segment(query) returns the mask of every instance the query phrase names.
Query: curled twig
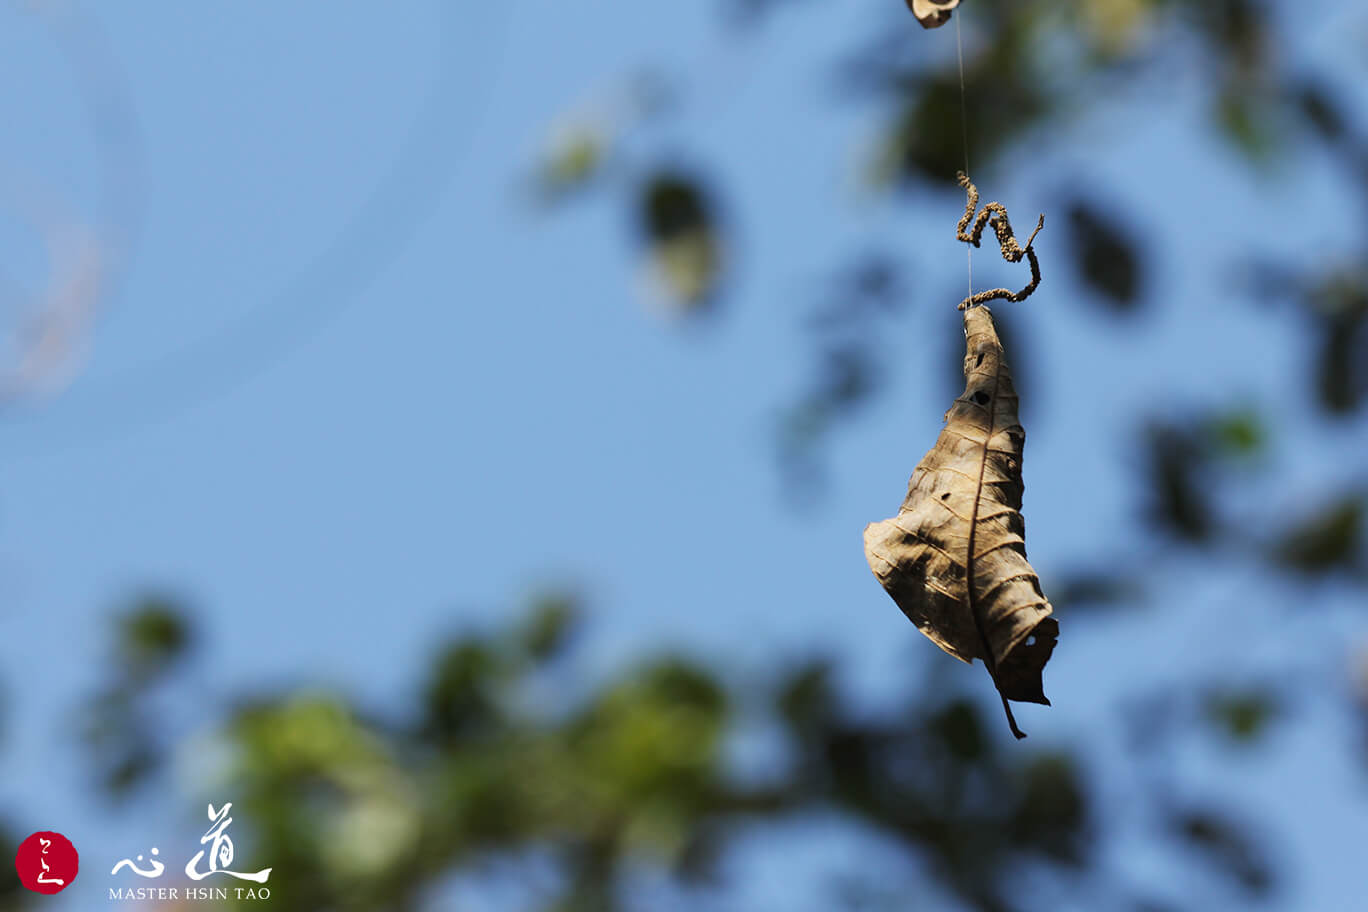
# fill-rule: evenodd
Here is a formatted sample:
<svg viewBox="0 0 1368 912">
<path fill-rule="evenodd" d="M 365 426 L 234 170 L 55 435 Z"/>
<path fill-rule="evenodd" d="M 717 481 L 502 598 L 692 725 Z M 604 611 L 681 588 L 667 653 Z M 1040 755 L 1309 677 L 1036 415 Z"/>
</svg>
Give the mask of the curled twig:
<svg viewBox="0 0 1368 912">
<path fill-rule="evenodd" d="M 1009 221 L 1006 209 L 1000 202 L 988 202 L 975 216 L 979 197 L 977 189 L 964 172 L 958 172 L 959 184 L 967 190 L 966 211 L 957 224 L 957 239 L 979 248 L 984 227 L 991 223 L 1005 260 L 1018 263 L 1024 256 L 1029 262 L 1031 270 L 1031 282 L 1017 293 L 1005 288 L 996 288 L 977 293 L 963 300 L 959 305 L 960 310 L 981 305 L 998 298 L 1018 302 L 1025 299 L 1036 289 L 1040 281 L 1039 264 L 1032 246 L 1036 234 L 1043 228 L 1044 216 L 1040 215 L 1037 225 L 1024 246 L 1018 243 Z M 974 227 L 969 231 L 971 220 Z"/>
</svg>

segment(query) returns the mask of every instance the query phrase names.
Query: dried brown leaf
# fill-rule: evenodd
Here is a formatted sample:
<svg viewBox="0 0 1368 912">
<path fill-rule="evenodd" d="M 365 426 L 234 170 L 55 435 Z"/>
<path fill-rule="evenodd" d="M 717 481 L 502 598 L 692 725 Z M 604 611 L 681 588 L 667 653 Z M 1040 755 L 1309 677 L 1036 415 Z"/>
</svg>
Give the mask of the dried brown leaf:
<svg viewBox="0 0 1368 912">
<path fill-rule="evenodd" d="M 864 534 L 866 556 L 873 572 L 906 615 L 932 642 L 962 661 L 983 660 L 999 691 L 1014 735 L 1021 738 L 1007 700 L 1050 704 L 1043 693 L 1042 672 L 1055 646 L 1059 627 L 1025 554 L 1021 466 L 1025 434 L 1017 418 L 1018 400 L 989 309 L 981 306 L 964 311 L 966 389 L 946 414 L 946 424 L 936 443 L 915 469 L 898 516 L 868 525 Z"/>
<path fill-rule="evenodd" d="M 950 19 L 951 13 L 959 4 L 960 0 L 906 0 L 906 4 L 916 17 L 922 26 L 927 29 L 939 27 Z"/>
</svg>

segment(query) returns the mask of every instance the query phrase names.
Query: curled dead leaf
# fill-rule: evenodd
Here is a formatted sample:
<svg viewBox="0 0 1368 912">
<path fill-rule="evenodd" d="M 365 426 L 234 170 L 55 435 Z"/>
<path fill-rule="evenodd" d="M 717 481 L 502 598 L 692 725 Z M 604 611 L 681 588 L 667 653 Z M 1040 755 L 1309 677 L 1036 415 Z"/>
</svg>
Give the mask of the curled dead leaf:
<svg viewBox="0 0 1368 912">
<path fill-rule="evenodd" d="M 906 4 L 924 28 L 935 28 L 941 26 L 950 19 L 951 13 L 959 4 L 960 0 L 906 0 Z"/>
<path fill-rule="evenodd" d="M 1042 672 L 1054 649 L 1059 628 L 1025 553 L 1021 468 L 1025 434 L 1018 420 L 1017 398 L 989 308 L 981 306 L 964 310 L 966 389 L 946 414 L 946 427 L 913 473 L 898 516 L 868 525 L 863 536 L 869 567 L 909 619 L 931 640 L 961 661 L 983 660 L 1000 694 L 1013 734 L 1021 738 L 1007 700 L 1050 704 L 1043 693 Z"/>
</svg>

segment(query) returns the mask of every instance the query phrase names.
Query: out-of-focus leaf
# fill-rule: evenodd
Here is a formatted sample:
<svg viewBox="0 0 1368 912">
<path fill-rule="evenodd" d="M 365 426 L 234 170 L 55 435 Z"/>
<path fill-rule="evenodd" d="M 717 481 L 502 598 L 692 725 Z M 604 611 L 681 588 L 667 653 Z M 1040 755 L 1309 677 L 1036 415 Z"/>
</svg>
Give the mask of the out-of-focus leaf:
<svg viewBox="0 0 1368 912">
<path fill-rule="evenodd" d="M 894 256 L 881 253 L 872 253 L 861 258 L 841 271 L 832 283 L 829 298 L 813 311 L 807 322 L 810 329 L 823 335 L 842 333 L 858 333 L 860 338 L 877 330 L 873 321 L 883 316 L 898 312 L 906 302 L 909 291 L 905 284 L 903 272 Z"/>
<path fill-rule="evenodd" d="M 1131 912 L 1183 912 L 1180 908 L 1159 900 L 1146 898 L 1138 900 L 1132 908 Z"/>
<path fill-rule="evenodd" d="M 1204 708 L 1207 718 L 1228 737 L 1238 742 L 1251 742 L 1265 732 L 1269 724 L 1276 719 L 1280 711 L 1279 702 L 1273 693 L 1262 690 L 1224 691 L 1211 692 L 1206 696 Z"/>
<path fill-rule="evenodd" d="M 828 661 L 816 661 L 796 669 L 780 688 L 777 700 L 777 706 L 780 715 L 795 733 L 812 733 L 825 727 L 837 712 L 838 706 L 831 681 L 832 667 Z"/>
<path fill-rule="evenodd" d="M 1255 456 L 1267 446 L 1267 430 L 1260 414 L 1252 408 L 1242 408 L 1212 415 L 1205 422 L 1207 433 L 1219 455 L 1243 459 Z"/>
<path fill-rule="evenodd" d="M 1273 885 L 1273 871 L 1267 860 L 1244 830 L 1224 815 L 1210 810 L 1187 810 L 1174 815 L 1170 823 L 1174 834 L 1197 850 L 1210 862 L 1232 879 L 1249 894 L 1259 896 L 1266 894 Z"/>
<path fill-rule="evenodd" d="M 1316 368 L 1316 388 L 1320 405 L 1330 413 L 1344 415 L 1356 411 L 1368 396 L 1368 280 L 1357 274 L 1337 274 L 1314 289 L 1308 297 L 1307 305 L 1317 320 L 1320 339 Z"/>
<path fill-rule="evenodd" d="M 438 738 L 465 738 L 493 732 L 501 720 L 496 691 L 508 681 L 506 660 L 487 643 L 471 636 L 457 641 L 446 648 L 439 658 L 424 693 L 425 731 Z"/>
<path fill-rule="evenodd" d="M 1120 609 L 1138 604 L 1144 591 L 1138 577 L 1114 570 L 1105 571 L 1088 569 L 1058 574 L 1050 582 L 1051 601 L 1055 608 L 1067 615 L 1081 611 L 1097 612 Z"/>
<path fill-rule="evenodd" d="M 723 252 L 713 203 L 703 185 L 696 177 L 679 172 L 668 171 L 655 174 L 641 187 L 639 199 L 639 224 L 643 240 L 648 248 L 655 277 L 680 314 L 693 314 L 703 311 L 711 304 L 717 290 L 722 266 Z"/>
<path fill-rule="evenodd" d="M 1234 75 L 1243 78 L 1249 78 L 1262 72 L 1268 57 L 1269 39 L 1269 22 L 1265 3 L 1260 0 L 1188 0 L 1185 6 L 1191 12 L 1198 27 L 1212 45 L 1213 56 L 1219 60 L 1228 60 Z"/>
<path fill-rule="evenodd" d="M 848 345 L 834 348 L 828 351 L 823 361 L 823 373 L 819 388 L 821 401 L 834 411 L 845 410 L 866 400 L 877 384 L 877 370 L 867 352 L 860 346 Z"/>
<path fill-rule="evenodd" d="M 118 651 L 127 672 L 133 675 L 150 677 L 163 673 L 181 658 L 192 642 L 191 630 L 179 606 L 172 600 L 158 596 L 148 596 L 140 601 L 120 619 L 117 633 Z"/>
<path fill-rule="evenodd" d="M 1346 120 L 1342 109 L 1327 86 L 1319 82 L 1307 80 L 1293 87 L 1293 101 L 1308 124 L 1327 142 L 1336 143 L 1346 136 Z"/>
<path fill-rule="evenodd" d="M 1087 856 L 1087 833 L 1089 822 L 1087 791 L 1073 760 L 1068 754 L 1048 753 L 1037 757 L 1026 767 L 1021 797 L 1012 814 L 1011 828 L 1014 836 L 1022 845 L 1030 846 L 1032 851 L 1066 864 L 1080 864 Z"/>
<path fill-rule="evenodd" d="M 822 475 L 817 451 L 820 444 L 838 421 L 854 414 L 872 398 L 880 383 L 880 371 L 865 343 L 857 341 L 835 342 L 823 352 L 815 384 L 800 401 L 792 405 L 780 416 L 777 437 L 779 455 L 790 489 L 800 492 L 801 496 L 787 495 L 786 503 L 791 506 L 802 506 L 802 497 L 814 498 L 821 492 Z"/>
<path fill-rule="evenodd" d="M 905 77 L 916 93 L 906 102 L 892 129 L 887 133 L 875 162 L 875 183 L 904 186 L 926 181 L 954 184 L 956 172 L 964 168 L 964 126 L 959 73 L 950 69 L 928 76 Z M 969 141 L 979 174 L 987 170 L 1004 148 L 1051 113 L 1053 98 L 1042 91 L 1039 81 L 1029 70 L 1029 58 L 1020 42 L 1025 36 L 1010 26 L 1000 34 L 994 46 L 972 60 L 966 60 L 965 105 L 973 113 L 968 123 Z"/>
<path fill-rule="evenodd" d="M 1124 56 L 1136 50 L 1155 14 L 1157 4 L 1150 0 L 1087 0 L 1082 5 L 1083 22 L 1086 26 L 1094 50 L 1104 59 L 1112 59 Z"/>
<path fill-rule="evenodd" d="M 1211 541 L 1219 526 L 1213 491 L 1220 470 L 1245 466 L 1262 445 L 1263 430 L 1257 413 L 1245 406 L 1228 410 L 1219 410 L 1151 423 L 1146 433 L 1147 514 L 1151 522 L 1168 533 L 1192 543 Z"/>
<path fill-rule="evenodd" d="M 166 753 L 165 733 L 158 724 L 149 700 L 165 677 L 190 650 L 195 636 L 182 608 L 170 598 L 151 595 L 142 598 L 115 618 L 114 675 L 81 708 L 80 734 L 92 757 L 96 778 L 109 797 L 122 798 L 160 769 Z"/>
<path fill-rule="evenodd" d="M 536 661 L 546 661 L 560 654 L 568 643 L 580 619 L 580 610 L 577 600 L 567 593 L 551 593 L 542 596 L 534 602 L 530 617 L 524 623 L 519 637 L 524 648 Z"/>
<path fill-rule="evenodd" d="M 988 747 L 988 743 L 977 707 L 968 700 L 960 699 L 952 702 L 928 719 L 928 730 L 942 742 L 949 756 L 961 763 L 973 763 L 984 757 Z"/>
<path fill-rule="evenodd" d="M 826 436 L 843 419 L 852 416 L 882 390 L 883 368 L 878 345 L 888 335 L 884 318 L 899 311 L 908 295 L 902 272 L 893 256 L 874 252 L 860 258 L 839 272 L 822 301 L 809 317 L 806 326 L 817 338 L 819 359 L 807 391 L 780 414 L 776 434 L 777 449 L 788 492 L 797 491 L 811 500 L 821 493 L 823 477 L 818 449 Z M 796 499 L 789 495 L 785 502 L 793 507 Z"/>
<path fill-rule="evenodd" d="M 587 124 L 579 124 L 563 130 L 555 139 L 539 169 L 537 180 L 539 192 L 545 199 L 554 200 L 586 187 L 599 173 L 607 151 L 607 139 L 600 130 Z"/>
<path fill-rule="evenodd" d="M 1319 574 L 1339 570 L 1351 570 L 1363 564 L 1363 531 L 1365 507 L 1365 495 L 1354 493 L 1337 498 L 1300 521 L 1279 538 L 1273 549 L 1273 558 L 1286 568 L 1309 574 Z"/>
<path fill-rule="evenodd" d="M 1137 245 L 1130 232 L 1122 227 L 1109 211 L 1100 209 L 1080 200 L 1069 205 L 1068 213 L 1071 247 L 1076 268 L 1083 282 L 1100 295 L 1102 300 L 1115 312 L 1131 312 L 1140 301 L 1143 268 L 1136 250 Z"/>
<path fill-rule="evenodd" d="M 27 892 L 20 881 L 15 866 L 8 863 L 0 866 L 0 902 L 5 903 L 5 908 L 19 908 L 22 900 L 27 898 Z M 0 829 L 0 858 L 13 859 L 18 849 L 18 841 L 12 837 L 10 827 L 7 825 Z"/>
<path fill-rule="evenodd" d="M 727 696 L 706 671 L 684 660 L 665 658 L 635 673 L 606 690 L 571 724 L 574 756 L 593 793 L 622 814 L 637 809 L 666 815 L 652 818 L 682 836 L 678 823 L 670 823 L 665 817 L 677 818 L 690 800 L 701 800 L 713 778 L 728 708 Z M 667 806 L 650 806 L 648 802 L 664 802 Z"/>
<path fill-rule="evenodd" d="M 1204 478 L 1209 468 L 1209 458 L 1200 438 L 1191 429 L 1172 423 L 1156 423 L 1149 428 L 1147 435 L 1149 518 L 1162 529 L 1182 539 L 1192 542 L 1205 542 L 1212 536 L 1215 526 L 1215 518 Z"/>
<path fill-rule="evenodd" d="M 779 8 L 796 6 L 810 0 L 729 0 L 726 7 L 730 20 L 737 25 L 745 27 L 754 26 Z"/>
<path fill-rule="evenodd" d="M 1229 140 L 1251 161 L 1258 164 L 1267 164 L 1278 150 L 1283 135 L 1269 99 L 1258 93 L 1237 87 L 1229 87 L 1218 98 L 1215 112 L 1216 120 L 1224 136 Z"/>
</svg>

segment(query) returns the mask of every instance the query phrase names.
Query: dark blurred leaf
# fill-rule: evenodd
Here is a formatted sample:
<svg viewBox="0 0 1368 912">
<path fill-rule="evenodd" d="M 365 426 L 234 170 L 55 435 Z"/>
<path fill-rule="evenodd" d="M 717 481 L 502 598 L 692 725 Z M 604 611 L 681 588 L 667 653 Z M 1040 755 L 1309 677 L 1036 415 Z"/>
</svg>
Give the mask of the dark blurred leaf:
<svg viewBox="0 0 1368 912">
<path fill-rule="evenodd" d="M 1205 712 L 1208 718 L 1227 736 L 1236 741 L 1249 742 L 1258 738 L 1276 718 L 1279 713 L 1279 704 L 1274 693 L 1262 690 L 1246 690 L 1242 691 L 1219 691 L 1208 694 L 1205 701 Z"/>
<path fill-rule="evenodd" d="M 447 647 L 438 659 L 424 693 L 425 731 L 439 738 L 468 738 L 482 734 L 492 734 L 497 728 L 501 717 L 496 692 L 508 681 L 508 669 L 505 659 L 487 643 L 475 637 L 459 639 Z"/>
<path fill-rule="evenodd" d="M 1071 247 L 1075 258 L 1075 266 L 1083 282 L 1093 290 L 1116 312 L 1131 312 L 1139 302 L 1141 279 L 1143 269 L 1136 251 L 1137 245 L 1131 233 L 1119 224 L 1113 211 L 1100 209 L 1080 199 L 1070 204 L 1068 211 Z"/>
<path fill-rule="evenodd" d="M 881 391 L 884 382 L 879 345 L 889 333 L 884 319 L 900 310 L 908 294 L 901 270 L 893 256 L 869 252 L 839 272 L 806 323 L 818 342 L 818 361 L 807 391 L 780 414 L 776 430 L 776 446 L 787 492 L 801 492 L 798 497 L 786 496 L 788 506 L 802 506 L 798 498 L 817 499 L 824 480 L 819 449 L 828 434 L 844 419 L 855 414 Z"/>
<path fill-rule="evenodd" d="M 1358 274 L 1336 274 L 1310 294 L 1307 304 L 1317 320 L 1320 339 L 1316 370 L 1316 387 L 1321 406 L 1333 414 L 1346 414 L 1358 410 L 1368 393 L 1368 281 Z"/>
<path fill-rule="evenodd" d="M 672 171 L 661 171 L 649 178 L 639 190 L 639 225 L 642 237 L 650 252 L 656 276 L 683 313 L 694 313 L 707 307 L 716 291 L 721 269 L 722 252 L 714 208 L 702 183 L 694 176 Z"/>
<path fill-rule="evenodd" d="M 137 677 L 152 677 L 165 672 L 184 654 L 191 642 L 191 631 L 181 609 L 174 601 L 158 596 L 148 596 L 140 601 L 120 619 L 117 634 L 118 650 L 126 672 Z"/>
<path fill-rule="evenodd" d="M 646 240 L 653 244 L 667 241 L 685 234 L 709 228 L 711 221 L 701 187 L 693 177 L 677 173 L 664 172 L 654 175 L 643 187 L 642 227 Z"/>
<path fill-rule="evenodd" d="M 544 661 L 554 658 L 565 649 L 580 619 L 580 609 L 577 600 L 571 595 L 564 593 L 550 593 L 542 596 L 534 602 L 530 617 L 524 624 L 519 637 L 524 648 L 536 661 Z"/>
<path fill-rule="evenodd" d="M 724 827 L 715 823 L 704 822 L 692 832 L 678 859 L 675 872 L 686 882 L 709 882 L 718 878 L 721 874 L 720 868 L 723 860 L 726 832 Z"/>
<path fill-rule="evenodd" d="M 885 140 L 877 168 L 876 178 L 902 186 L 912 186 L 927 181 L 954 185 L 956 172 L 964 168 L 963 118 L 958 73 L 944 72 L 921 81 L 916 99 L 906 105 Z M 988 171 L 1003 149 L 1049 113 L 1048 97 L 1040 93 L 1033 78 L 1013 71 L 1023 65 L 1017 49 L 1005 44 L 996 58 L 966 74 L 966 105 L 974 113 L 969 123 L 969 143 L 980 175 Z"/>
<path fill-rule="evenodd" d="M 1183 912 L 1180 908 L 1159 900 L 1151 899 L 1141 899 L 1136 902 L 1132 909 L 1132 912 Z"/>
<path fill-rule="evenodd" d="M 1200 30 L 1212 44 L 1213 57 L 1218 60 L 1227 61 L 1234 77 L 1247 79 L 1262 72 L 1267 62 L 1269 26 L 1266 4 L 1260 0 L 1190 0 L 1184 5 L 1192 13 Z"/>
<path fill-rule="evenodd" d="M 1346 133 L 1346 120 L 1339 103 L 1325 84 L 1312 80 L 1306 80 L 1293 87 L 1293 101 L 1305 119 L 1326 142 L 1334 143 L 1343 139 Z"/>
<path fill-rule="evenodd" d="M 869 253 L 843 269 L 831 284 L 827 299 L 814 309 L 807 322 L 812 331 L 823 335 L 846 334 L 861 340 L 880 328 L 876 322 L 879 318 L 900 311 L 910 291 L 905 286 L 902 269 L 896 257 L 881 253 Z"/>
<path fill-rule="evenodd" d="M 797 6 L 811 0 L 727 0 L 727 10 L 732 21 L 739 26 L 748 27 L 755 25 L 781 7 L 790 6 Z"/>
<path fill-rule="evenodd" d="M 157 721 L 151 700 L 165 677 L 190 650 L 194 637 L 183 608 L 168 597 L 148 595 L 135 602 L 131 608 L 114 617 L 114 674 L 81 708 L 79 731 L 89 751 L 97 780 L 110 798 L 124 798 L 160 770 L 166 755 L 167 732 Z"/>
<path fill-rule="evenodd" d="M 22 901 L 31 896 L 20 882 L 15 865 L 7 861 L 14 858 L 18 850 L 19 842 L 11 836 L 10 826 L 6 825 L 0 829 L 0 857 L 8 862 L 0 866 L 0 901 L 6 909 L 19 908 Z"/>
<path fill-rule="evenodd" d="M 1206 859 L 1230 877 L 1249 894 L 1262 895 L 1268 892 L 1273 882 L 1272 869 L 1249 836 L 1236 824 L 1218 812 L 1206 810 L 1189 810 L 1174 815 L 1171 826 L 1175 834 L 1201 853 Z"/>
<path fill-rule="evenodd" d="M 985 755 L 987 742 L 977 707 L 967 700 L 961 699 L 952 702 L 928 719 L 928 730 L 940 740 L 948 753 L 958 762 L 971 763 L 978 761 Z"/>
<path fill-rule="evenodd" d="M 810 735 L 825 728 L 839 709 L 831 680 L 832 668 L 828 661 L 814 661 L 795 670 L 781 686 L 777 700 L 779 714 L 793 731 L 801 736 Z"/>
<path fill-rule="evenodd" d="M 1199 435 L 1190 428 L 1174 423 L 1155 423 L 1147 431 L 1149 519 L 1163 530 L 1180 538 L 1194 543 L 1207 541 L 1213 533 L 1215 522 L 1205 477 L 1209 468 L 1209 455 Z"/>
<path fill-rule="evenodd" d="M 835 412 L 845 411 L 865 401 L 876 386 L 877 371 L 867 351 L 859 345 L 848 345 L 833 348 L 825 352 L 821 379 L 819 383 L 819 399 Z"/>
<path fill-rule="evenodd" d="M 1115 571 L 1079 570 L 1057 575 L 1050 583 L 1048 589 L 1052 605 L 1057 609 L 1066 613 L 1077 611 L 1101 611 L 1117 609 L 1138 604 L 1143 594 L 1143 587 L 1137 577 Z"/>
<path fill-rule="evenodd" d="M 1087 856 L 1088 801 L 1086 789 L 1072 758 L 1065 754 L 1042 754 L 1031 761 L 1025 772 L 1023 789 L 1019 802 L 1013 812 L 1011 826 L 1014 837 L 1031 851 L 1067 864 L 1080 864 Z"/>
<path fill-rule="evenodd" d="M 1334 500 L 1296 524 L 1278 540 L 1273 549 L 1273 558 L 1287 568 L 1309 574 L 1317 574 L 1340 570 L 1351 570 L 1361 565 L 1362 557 L 1365 496 L 1355 493 Z"/>
<path fill-rule="evenodd" d="M 823 351 L 814 385 L 801 400 L 790 406 L 780 415 L 776 440 L 779 459 L 785 474 L 786 505 L 801 506 L 820 495 L 824 478 L 820 468 L 819 447 L 838 422 L 853 415 L 874 396 L 882 381 L 881 374 L 866 344 L 858 341 L 834 341 Z"/>
</svg>

